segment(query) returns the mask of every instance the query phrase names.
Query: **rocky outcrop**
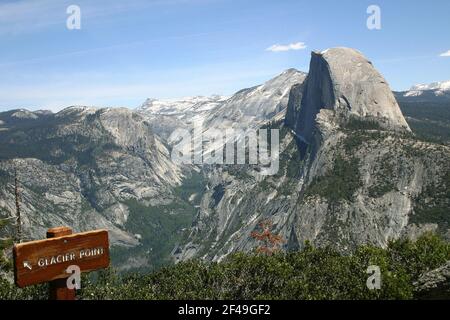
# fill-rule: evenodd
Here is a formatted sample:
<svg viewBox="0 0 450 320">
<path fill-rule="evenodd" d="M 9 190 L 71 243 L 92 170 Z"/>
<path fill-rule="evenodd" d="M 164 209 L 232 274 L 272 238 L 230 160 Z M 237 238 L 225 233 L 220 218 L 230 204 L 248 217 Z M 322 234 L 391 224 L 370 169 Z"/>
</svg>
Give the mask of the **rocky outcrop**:
<svg viewBox="0 0 450 320">
<path fill-rule="evenodd" d="M 203 122 L 212 111 L 224 104 L 228 97 L 224 96 L 213 95 L 209 97 L 199 96 L 169 100 L 147 99 L 136 111 L 143 116 L 150 125 L 153 131 L 166 141 L 175 129 L 190 129 L 193 122 Z"/>
<path fill-rule="evenodd" d="M 306 74 L 295 69 L 288 69 L 274 78 L 261 85 L 251 88 L 241 90 L 225 101 L 223 105 L 216 109 L 204 120 L 204 128 L 216 128 L 222 130 L 228 128 L 245 128 L 258 127 L 270 120 L 280 118 L 284 118 L 289 99 L 289 96 L 292 86 L 302 84 L 306 77 Z"/>
<path fill-rule="evenodd" d="M 322 109 L 334 111 L 333 116 L 345 120 L 351 116 L 355 116 L 373 120 L 377 122 L 384 128 L 391 130 L 410 131 L 409 127 L 402 114 L 394 96 L 384 78 L 364 56 L 356 50 L 347 48 L 335 48 L 320 52 L 313 52 L 311 57 L 310 70 L 305 86 L 301 103 L 292 115 L 292 127 L 302 139 L 309 143 L 313 143 L 314 130 L 316 123 L 316 118 Z"/>
<path fill-rule="evenodd" d="M 195 121 L 206 122 L 205 127 L 218 124 L 218 129 L 225 128 L 223 122 L 215 123 L 219 118 L 233 120 L 233 124 L 243 127 L 258 126 L 275 117 L 283 118 L 286 110 L 291 85 L 304 81 L 306 74 L 290 69 L 262 85 L 240 91 L 231 97 L 195 97 L 172 101 L 159 101 L 151 99 L 135 112 L 125 109 L 100 109 L 85 107 L 70 107 L 55 114 L 43 111 L 14 110 L 0 114 L 0 216 L 14 215 L 13 171 L 17 167 L 22 193 L 22 207 L 25 239 L 41 239 L 47 228 L 59 225 L 67 225 L 78 231 L 100 228 L 109 229 L 113 245 L 128 246 L 127 251 L 119 250 L 115 257 L 133 257 L 120 264 L 125 267 L 138 265 L 143 267 L 160 263 L 166 259 L 165 253 L 170 252 L 184 229 L 189 226 L 200 194 L 203 190 L 200 168 L 176 165 L 171 160 L 167 138 L 175 128 L 190 128 Z M 179 186 L 184 180 L 192 178 L 196 182 L 180 192 Z"/>
<path fill-rule="evenodd" d="M 245 129 L 258 127 L 270 120 L 284 118 L 286 111 L 292 86 L 301 85 L 306 78 L 306 74 L 295 69 L 288 69 L 265 83 L 257 86 L 240 90 L 230 97 L 219 96 L 186 98 L 178 100 L 161 101 L 152 99 L 147 100 L 137 111 L 149 122 L 153 130 L 167 139 L 175 129 L 191 129 L 196 125 L 201 125 L 205 131 L 211 128 L 222 130 L 233 128 Z"/>
<path fill-rule="evenodd" d="M 385 80 L 358 51 L 338 47 L 321 53 L 313 53 L 310 72 L 305 82 L 292 87 L 284 121 L 272 121 L 272 127 L 280 129 L 280 170 L 276 175 L 260 178 L 257 168 L 250 166 L 218 167 L 208 173 L 208 187 L 201 202 L 199 212 L 185 244 L 177 250 L 176 258 L 183 259 L 199 256 L 208 259 L 219 260 L 233 251 L 250 250 L 259 244 L 249 236 L 261 220 L 269 219 L 273 224 L 273 232 L 284 238 L 284 248 L 291 251 L 302 247 L 306 240 L 318 246 L 332 246 L 346 253 L 362 243 L 385 247 L 391 239 L 397 239 L 406 234 L 417 234 L 433 225 L 435 230 L 447 231 L 449 220 L 437 218 L 450 203 L 446 191 L 449 186 L 446 177 L 450 176 L 450 147 L 421 141 L 412 134 Z"/>
<path fill-rule="evenodd" d="M 0 187 L 0 210 L 2 215 L 11 215 L 15 212 L 13 176 L 16 167 L 20 183 L 24 232 L 27 239 L 38 239 L 43 237 L 47 228 L 60 225 L 67 225 L 78 231 L 100 228 L 109 229 L 113 245 L 137 246 L 140 240 L 125 227 L 131 213 L 127 201 L 136 200 L 150 205 L 169 204 L 176 198 L 171 190 L 181 182 L 183 175 L 180 168 L 171 162 L 169 151 L 158 137 L 154 135 L 149 126 L 140 115 L 127 109 L 97 109 L 82 107 L 73 107 L 51 115 L 46 112 L 44 121 L 39 121 L 41 115 L 30 116 L 33 112 L 20 111 L 21 118 L 17 117 L 18 112 L 0 114 L 4 124 L 1 136 Z"/>
<path fill-rule="evenodd" d="M 198 97 L 166 102 L 149 100 L 136 112 L 125 109 L 68 108 L 56 114 L 21 110 L 0 113 L 0 216 L 14 214 L 12 173 L 17 166 L 22 190 L 25 234 L 27 238 L 41 238 L 48 226 L 69 225 L 77 231 L 99 228 L 108 228 L 114 243 L 127 247 L 113 257 L 123 268 L 142 267 L 167 262 L 170 251 L 177 260 L 197 257 L 218 260 L 235 251 L 252 249 L 259 244 L 250 236 L 260 220 L 269 219 L 273 224 L 272 232 L 281 235 L 285 250 L 299 250 L 307 240 L 318 246 L 330 245 L 346 252 L 363 243 L 386 246 L 389 240 L 405 236 L 413 238 L 428 230 L 449 233 L 450 147 L 423 141 L 412 135 L 384 79 L 360 53 L 352 49 L 338 48 L 312 54 L 310 75 L 290 69 L 261 85 L 239 91 L 231 97 Z M 258 165 L 181 165 L 173 163 L 170 156 L 170 133 L 177 128 L 189 128 L 196 121 L 203 122 L 203 129 L 254 128 L 266 127 L 280 130 L 279 172 L 264 177 Z"/>
<path fill-rule="evenodd" d="M 420 298 L 425 299 L 450 299 L 450 260 L 447 263 L 439 268 L 428 272 L 420 276 L 419 280 L 414 284 L 415 286 L 416 295 Z"/>
</svg>

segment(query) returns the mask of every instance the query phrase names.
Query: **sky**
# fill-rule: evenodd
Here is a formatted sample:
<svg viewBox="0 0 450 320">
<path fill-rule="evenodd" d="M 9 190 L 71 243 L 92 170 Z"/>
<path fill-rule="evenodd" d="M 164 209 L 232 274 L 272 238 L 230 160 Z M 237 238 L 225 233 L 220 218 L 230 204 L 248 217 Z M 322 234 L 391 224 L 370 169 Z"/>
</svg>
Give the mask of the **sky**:
<svg viewBox="0 0 450 320">
<path fill-rule="evenodd" d="M 71 105 L 83 105 L 105 107 L 137 107 L 149 97 L 163 99 L 212 94 L 230 95 L 238 90 L 260 84 L 291 67 L 308 72 L 311 51 L 340 46 L 356 48 L 366 56 L 385 77 L 393 90 L 406 90 L 414 84 L 450 80 L 450 0 L 421 1 L 403 0 L 313 0 L 127 0 L 0 0 L 0 111 L 18 108 L 60 110 Z M 371 30 L 367 27 L 368 8 L 371 4 L 380 7 L 381 29 Z M 71 4 L 80 8 L 80 29 L 69 29 L 66 22 L 74 17 L 66 11 Z"/>
</svg>

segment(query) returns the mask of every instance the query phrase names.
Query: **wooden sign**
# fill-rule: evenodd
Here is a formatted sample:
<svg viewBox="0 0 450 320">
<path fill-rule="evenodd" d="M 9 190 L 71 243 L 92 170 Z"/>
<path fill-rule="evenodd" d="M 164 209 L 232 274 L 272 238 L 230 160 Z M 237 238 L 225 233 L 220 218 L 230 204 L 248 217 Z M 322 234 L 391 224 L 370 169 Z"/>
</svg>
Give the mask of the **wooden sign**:
<svg viewBox="0 0 450 320">
<path fill-rule="evenodd" d="M 48 230 L 47 235 L 49 239 L 33 241 L 25 243 L 16 244 L 13 249 L 15 278 L 15 282 L 17 286 L 22 287 L 55 280 L 68 278 L 70 275 L 66 271 L 69 266 L 74 265 L 79 267 L 81 272 L 87 272 L 108 267 L 110 261 L 108 232 L 105 230 L 101 230 L 72 234 L 71 228 L 61 227 Z"/>
</svg>

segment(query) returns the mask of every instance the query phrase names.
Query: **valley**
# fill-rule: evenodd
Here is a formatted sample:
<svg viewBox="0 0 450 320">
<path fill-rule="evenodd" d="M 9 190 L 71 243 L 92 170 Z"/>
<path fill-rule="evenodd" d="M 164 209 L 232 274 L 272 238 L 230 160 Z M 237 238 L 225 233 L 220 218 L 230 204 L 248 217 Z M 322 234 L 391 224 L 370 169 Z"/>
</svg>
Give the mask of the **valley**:
<svg viewBox="0 0 450 320">
<path fill-rule="evenodd" d="M 113 265 L 120 271 L 146 271 L 193 258 L 218 261 L 235 252 L 251 252 L 257 245 L 250 235 L 261 220 L 269 219 L 273 224 L 273 232 L 283 238 L 283 251 L 296 251 L 311 243 L 319 247 L 332 246 L 340 252 L 350 252 L 360 245 L 372 245 L 385 248 L 390 241 L 404 237 L 415 239 L 428 230 L 450 238 L 450 222 L 448 214 L 450 181 L 450 100 L 445 87 L 414 88 L 409 92 L 392 92 L 384 79 L 362 54 L 353 49 L 337 48 L 312 53 L 309 74 L 290 68 L 264 84 L 241 90 L 230 96 L 193 97 L 177 100 L 148 99 L 138 109 L 71 107 L 56 113 L 45 111 L 13 110 L 0 113 L 0 218 L 14 217 L 14 170 L 19 177 L 25 239 L 41 239 L 47 227 L 66 224 L 76 231 L 100 228 L 109 229 L 111 238 Z M 257 165 L 178 164 L 173 161 L 171 153 L 177 142 L 169 138 L 177 128 L 192 132 L 194 123 L 203 124 L 203 132 L 213 128 L 223 132 L 229 129 L 279 129 L 280 147 L 278 173 L 263 177 Z M 11 225 L 5 232 L 15 232 Z"/>
</svg>

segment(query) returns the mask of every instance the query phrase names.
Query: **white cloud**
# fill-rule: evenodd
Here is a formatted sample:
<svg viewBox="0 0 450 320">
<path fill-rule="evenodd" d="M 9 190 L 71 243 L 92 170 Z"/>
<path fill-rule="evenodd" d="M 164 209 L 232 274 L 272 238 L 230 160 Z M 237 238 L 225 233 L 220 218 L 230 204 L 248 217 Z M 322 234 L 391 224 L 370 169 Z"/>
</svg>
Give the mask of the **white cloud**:
<svg viewBox="0 0 450 320">
<path fill-rule="evenodd" d="M 297 42 L 295 43 L 288 44 L 286 45 L 282 45 L 276 44 L 266 49 L 266 51 L 277 52 L 283 52 L 293 50 L 302 50 L 306 48 L 307 47 L 305 43 L 303 42 Z"/>
<path fill-rule="evenodd" d="M 441 54 L 440 53 L 440 57 L 450 57 L 450 50 L 448 50 L 448 51 Z"/>
</svg>

